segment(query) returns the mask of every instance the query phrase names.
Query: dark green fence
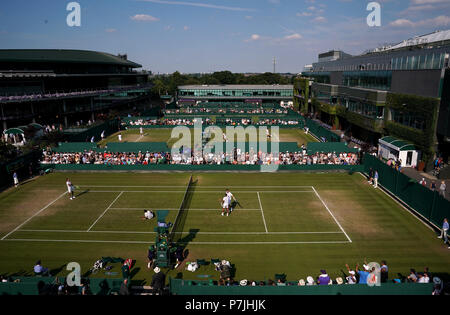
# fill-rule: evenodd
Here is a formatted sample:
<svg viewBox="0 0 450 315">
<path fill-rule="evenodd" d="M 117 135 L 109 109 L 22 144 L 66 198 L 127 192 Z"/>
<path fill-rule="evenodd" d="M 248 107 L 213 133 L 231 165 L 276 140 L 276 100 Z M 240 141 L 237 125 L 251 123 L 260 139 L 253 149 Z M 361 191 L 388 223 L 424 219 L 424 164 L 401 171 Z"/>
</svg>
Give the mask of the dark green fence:
<svg viewBox="0 0 450 315">
<path fill-rule="evenodd" d="M 306 119 L 306 125 L 309 129 L 309 131 L 319 138 L 321 138 L 319 139 L 325 138 L 327 142 L 340 142 L 340 139 L 338 135 L 327 129 L 323 127 L 318 123 L 310 119 Z"/>
<path fill-rule="evenodd" d="M 39 295 L 39 286 L 56 284 L 56 277 L 13 277 L 12 280 L 17 282 L 12 282 L 0 283 L 0 295 Z M 89 289 L 93 295 L 108 295 L 119 292 L 123 279 L 113 279 L 89 278 Z M 58 283 L 64 284 L 65 280 L 65 277 L 58 277 Z"/>
<path fill-rule="evenodd" d="M 450 202 L 441 196 L 437 191 L 433 191 L 419 184 L 414 180 L 389 166 L 375 157 L 370 155 L 364 155 L 364 164 L 365 172 L 369 172 L 370 168 L 377 171 L 379 175 L 378 183 L 388 190 L 413 209 L 425 219 L 440 228 L 442 225 L 443 219 L 450 216 Z"/>
<path fill-rule="evenodd" d="M 104 130 L 106 137 L 118 131 L 119 129 L 119 119 L 114 119 L 93 127 L 87 130 L 77 133 L 67 133 L 69 143 L 70 142 L 89 142 L 94 135 L 96 141 L 101 140 L 101 135 Z"/>
<path fill-rule="evenodd" d="M 0 164 L 0 187 L 5 187 L 9 186 L 13 184 L 13 173 L 16 172 L 20 181 L 29 177 L 29 170 L 31 165 L 34 174 L 37 168 L 38 168 L 42 153 L 40 150 L 36 150 L 21 156 L 12 161 L 5 163 Z"/>
<path fill-rule="evenodd" d="M 47 169 L 52 169 L 58 171 L 182 171 L 186 172 L 197 171 L 245 171 L 258 172 L 262 170 L 261 166 L 255 165 L 175 165 L 163 164 L 141 165 L 110 165 L 82 164 L 69 164 L 65 165 L 61 164 L 54 165 L 48 164 L 42 164 L 42 168 Z M 364 165 L 279 165 L 278 171 L 336 171 L 359 172 L 364 171 Z"/>
<path fill-rule="evenodd" d="M 243 296 L 260 295 L 262 296 L 267 295 L 431 295 L 433 288 L 433 284 L 404 283 L 400 284 L 386 283 L 378 287 L 371 287 L 362 284 L 348 285 L 331 285 L 299 286 L 295 285 L 279 287 L 281 286 L 220 286 L 212 285 L 207 281 L 191 281 L 179 279 L 170 279 L 170 290 L 172 294 L 181 295 L 231 295 L 235 296 L 239 295 Z"/>
</svg>

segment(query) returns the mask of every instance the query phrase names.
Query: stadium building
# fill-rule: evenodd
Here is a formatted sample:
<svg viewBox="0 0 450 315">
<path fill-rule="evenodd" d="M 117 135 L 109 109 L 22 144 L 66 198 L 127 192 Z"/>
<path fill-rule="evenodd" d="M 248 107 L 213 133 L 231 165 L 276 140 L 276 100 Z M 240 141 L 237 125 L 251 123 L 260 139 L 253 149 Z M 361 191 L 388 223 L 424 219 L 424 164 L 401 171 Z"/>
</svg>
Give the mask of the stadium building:
<svg viewBox="0 0 450 315">
<path fill-rule="evenodd" d="M 447 159 L 450 151 L 450 72 L 449 64 L 450 44 L 450 29 L 413 38 L 392 46 L 376 49 L 358 56 L 352 56 L 339 51 L 332 51 L 319 55 L 319 60 L 310 67 L 295 84 L 295 99 L 303 113 L 317 113 L 317 118 L 337 129 L 343 130 L 357 138 L 377 146 L 379 138 L 387 135 L 402 139 L 412 143 L 424 154 L 423 160 L 431 160 L 437 152 Z"/>
<path fill-rule="evenodd" d="M 61 124 L 66 127 L 79 120 L 94 120 L 97 114 L 106 113 L 111 109 L 137 105 L 149 101 L 150 97 L 150 88 L 147 74 L 136 71 L 141 65 L 128 60 L 126 55 L 115 56 L 107 53 L 91 51 L 75 50 L 0 50 L 0 113 L 2 130 L 31 123 L 50 124 Z"/>
<path fill-rule="evenodd" d="M 186 104 L 200 102 L 228 102 L 262 104 L 267 103 L 292 103 L 293 97 L 293 85 L 188 85 L 178 87 L 177 97 L 179 104 Z"/>
</svg>

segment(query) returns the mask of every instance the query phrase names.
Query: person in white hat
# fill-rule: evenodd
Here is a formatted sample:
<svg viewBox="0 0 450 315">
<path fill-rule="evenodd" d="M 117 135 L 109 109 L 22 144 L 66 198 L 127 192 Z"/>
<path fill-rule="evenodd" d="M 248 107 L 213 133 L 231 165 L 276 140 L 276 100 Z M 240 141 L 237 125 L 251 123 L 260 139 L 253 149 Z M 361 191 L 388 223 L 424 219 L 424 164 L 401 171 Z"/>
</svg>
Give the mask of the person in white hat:
<svg viewBox="0 0 450 315">
<path fill-rule="evenodd" d="M 240 286 L 247 286 L 248 282 L 246 279 L 240 281 Z"/>
<path fill-rule="evenodd" d="M 347 284 L 356 284 L 356 280 L 357 282 L 355 275 L 355 271 L 351 270 L 349 270 L 349 276 L 346 277 Z"/>
<path fill-rule="evenodd" d="M 308 276 L 307 279 L 307 284 L 308 286 L 315 285 L 315 282 L 313 277 L 312 276 Z"/>
<path fill-rule="evenodd" d="M 306 284 L 305 280 L 304 279 L 300 279 L 298 283 L 299 286 L 305 286 Z"/>
</svg>

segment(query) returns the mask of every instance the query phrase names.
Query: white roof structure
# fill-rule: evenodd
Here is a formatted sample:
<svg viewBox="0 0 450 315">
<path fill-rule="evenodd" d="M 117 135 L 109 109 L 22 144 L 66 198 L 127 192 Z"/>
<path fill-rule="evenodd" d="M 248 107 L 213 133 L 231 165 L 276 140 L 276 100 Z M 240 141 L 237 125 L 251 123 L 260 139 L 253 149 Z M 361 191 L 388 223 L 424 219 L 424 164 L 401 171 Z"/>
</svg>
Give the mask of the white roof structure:
<svg viewBox="0 0 450 315">
<path fill-rule="evenodd" d="M 433 33 L 425 35 L 419 36 L 417 36 L 413 38 L 405 40 L 400 43 L 390 47 L 389 47 L 384 50 L 393 50 L 411 46 L 421 45 L 434 43 L 437 42 L 450 41 L 450 30 L 445 30 L 443 31 L 437 31 Z"/>
</svg>

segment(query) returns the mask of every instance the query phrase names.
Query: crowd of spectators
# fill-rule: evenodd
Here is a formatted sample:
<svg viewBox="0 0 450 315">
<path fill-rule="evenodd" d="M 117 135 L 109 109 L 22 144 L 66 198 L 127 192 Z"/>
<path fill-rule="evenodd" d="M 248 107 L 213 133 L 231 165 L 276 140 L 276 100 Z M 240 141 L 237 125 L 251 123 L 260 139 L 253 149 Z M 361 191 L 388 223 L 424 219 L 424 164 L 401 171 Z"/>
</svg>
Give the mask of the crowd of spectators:
<svg viewBox="0 0 450 315">
<path fill-rule="evenodd" d="M 118 153 L 87 151 L 75 153 L 63 153 L 44 150 L 42 164 L 84 164 L 107 165 L 138 165 L 161 164 L 192 165 L 297 165 L 355 165 L 359 164 L 358 155 L 353 153 L 318 153 L 307 155 L 306 150 L 295 152 L 281 152 L 278 154 L 259 152 L 252 149 L 248 152 L 243 152 L 239 148 L 235 148 L 233 152 L 207 153 L 200 150 L 192 152 L 187 150 L 176 150 L 176 153 L 162 152 L 158 152 Z"/>
<path fill-rule="evenodd" d="M 284 114 L 284 115 L 288 114 L 288 110 L 280 108 L 253 108 L 249 109 L 237 108 L 205 108 L 189 107 L 184 108 L 176 109 L 168 109 L 164 111 L 164 114 L 174 115 L 175 114 L 219 114 L 223 115 L 228 114 Z"/>
<path fill-rule="evenodd" d="M 434 283 L 432 295 L 443 295 L 444 287 L 444 282 L 438 277 L 434 277 L 427 266 L 422 272 L 418 272 L 414 269 L 410 269 L 408 275 L 403 275 L 399 273 L 394 277 L 389 278 L 389 268 L 386 261 L 382 260 L 380 264 L 368 264 L 365 260 L 363 265 L 356 264 L 355 268 L 351 268 L 347 263 L 345 266 L 345 271 L 341 269 L 335 278 L 329 275 L 325 269 L 320 270 L 320 273 L 315 277 L 310 275 L 297 281 L 286 281 L 286 275 L 275 275 L 274 280 L 270 279 L 267 281 L 257 281 L 244 279 L 236 282 L 231 276 L 231 265 L 227 260 L 215 264 L 216 270 L 220 272 L 220 276 L 217 286 L 309 286 L 332 285 L 353 285 L 357 284 L 370 285 L 374 285 L 386 283 Z"/>
<path fill-rule="evenodd" d="M 79 96 L 95 94 L 106 94 L 119 92 L 125 90 L 132 88 L 136 88 L 136 86 L 122 86 L 122 87 L 106 89 L 93 89 L 74 91 L 59 92 L 57 91 L 45 93 L 37 93 L 33 94 L 21 95 L 0 96 L 0 102 L 15 101 L 24 101 L 46 99 L 58 98 Z"/>
</svg>

